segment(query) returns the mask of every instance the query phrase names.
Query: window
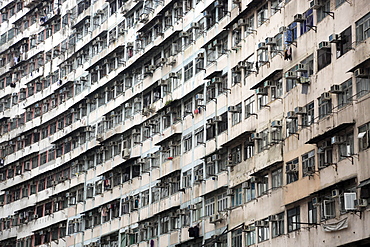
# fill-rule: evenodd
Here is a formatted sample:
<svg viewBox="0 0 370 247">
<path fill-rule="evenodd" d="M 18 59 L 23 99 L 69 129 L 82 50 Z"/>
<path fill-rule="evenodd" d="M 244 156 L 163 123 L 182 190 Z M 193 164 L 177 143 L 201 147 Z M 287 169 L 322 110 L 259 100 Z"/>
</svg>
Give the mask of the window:
<svg viewBox="0 0 370 247">
<path fill-rule="evenodd" d="M 258 242 L 262 242 L 268 240 L 269 238 L 269 222 L 267 218 L 258 222 L 262 225 L 258 226 Z"/>
<path fill-rule="evenodd" d="M 272 171 L 271 176 L 272 174 L 272 188 L 277 188 L 282 186 L 282 182 L 283 178 L 282 173 L 282 168 L 279 168 L 279 169 Z"/>
<path fill-rule="evenodd" d="M 308 204 L 308 223 L 316 224 L 317 222 L 317 209 L 316 205 L 315 204 L 314 206 L 312 201 L 309 201 Z"/>
<path fill-rule="evenodd" d="M 308 77 L 312 75 L 314 71 L 314 58 L 312 53 L 311 55 L 306 58 L 300 62 L 301 64 L 305 65 L 305 67 L 306 71 L 304 71 L 300 72 L 300 76 L 303 77 Z"/>
<path fill-rule="evenodd" d="M 192 172 L 191 170 L 187 170 L 189 171 L 185 171 L 183 174 L 182 181 L 182 186 L 183 188 L 187 188 L 191 187 L 191 176 Z"/>
<path fill-rule="evenodd" d="M 184 138 L 184 152 L 187 152 L 192 149 L 192 134 L 188 134 L 190 135 L 186 135 Z"/>
<path fill-rule="evenodd" d="M 184 66 L 184 81 L 186 81 L 190 79 L 192 76 L 193 78 L 193 61 L 191 61 L 191 62 Z"/>
<path fill-rule="evenodd" d="M 329 11 L 330 13 L 330 0 L 324 0 L 326 1 L 322 1 L 321 4 L 320 8 L 318 8 L 316 12 L 317 14 L 317 22 L 319 22 L 325 18 L 328 14 Z"/>
<path fill-rule="evenodd" d="M 251 116 L 251 115 L 255 113 L 254 108 L 254 95 L 245 100 L 244 104 L 245 114 L 245 118 L 247 118 Z"/>
<path fill-rule="evenodd" d="M 257 188 L 258 196 L 261 196 L 267 193 L 268 189 L 268 175 L 262 177 L 258 177 L 257 184 Z"/>
<path fill-rule="evenodd" d="M 303 177 L 310 175 L 312 175 L 315 171 L 315 151 L 313 150 L 303 155 L 302 156 L 302 167 Z"/>
<path fill-rule="evenodd" d="M 199 127 L 201 128 L 196 129 L 194 133 L 195 145 L 196 146 L 200 145 L 204 143 L 204 127 Z"/>
<path fill-rule="evenodd" d="M 222 193 L 222 194 L 217 196 L 217 210 L 218 212 L 225 211 L 228 207 L 228 197 L 226 193 Z"/>
<path fill-rule="evenodd" d="M 254 142 L 249 140 L 248 140 L 244 142 L 244 160 L 246 160 L 250 158 L 254 155 Z"/>
<path fill-rule="evenodd" d="M 302 35 L 308 31 L 314 26 L 313 17 L 313 9 L 310 9 L 303 13 L 303 17 L 306 19 L 300 24 L 300 35 Z"/>
<path fill-rule="evenodd" d="M 339 146 L 339 160 L 340 160 L 353 155 L 354 153 L 354 138 L 353 133 L 349 133 L 344 136 L 343 135 L 344 140 Z"/>
<path fill-rule="evenodd" d="M 269 145 L 269 137 L 268 139 L 269 134 L 268 129 L 266 129 L 259 133 L 259 134 L 261 138 L 260 140 L 259 138 L 257 144 L 258 152 L 261 152 L 267 149 Z"/>
<path fill-rule="evenodd" d="M 333 164 L 333 151 L 332 146 L 329 146 L 326 144 L 331 142 L 329 141 L 325 140 L 327 141 L 321 142 L 323 143 L 317 146 L 319 146 L 318 151 L 318 159 L 319 157 L 318 163 L 319 161 L 318 167 L 319 169 L 324 168 L 329 165 L 332 164 Z"/>
<path fill-rule="evenodd" d="M 240 163 L 242 160 L 241 145 L 238 145 L 238 146 L 231 149 L 230 154 L 230 160 L 234 165 Z"/>
<path fill-rule="evenodd" d="M 280 78 L 276 80 L 274 80 L 275 84 L 274 86 L 270 87 L 271 91 L 271 100 L 274 100 L 282 96 L 283 92 L 283 81 L 280 75 Z"/>
<path fill-rule="evenodd" d="M 197 58 L 196 60 L 195 67 L 196 65 L 196 69 L 195 73 L 197 73 L 204 70 L 204 58 Z"/>
<path fill-rule="evenodd" d="M 291 232 L 300 229 L 300 206 L 293 208 L 287 211 L 287 216 L 288 228 L 288 232 Z"/>
<path fill-rule="evenodd" d="M 349 27 L 339 35 L 340 39 L 339 43 L 336 44 L 336 52 L 337 58 L 348 52 L 348 51 L 352 49 L 352 38 L 351 27 Z"/>
<path fill-rule="evenodd" d="M 331 63 L 331 49 L 325 48 L 321 49 L 319 49 L 318 52 L 317 57 L 318 55 L 318 71 L 319 71 Z"/>
<path fill-rule="evenodd" d="M 247 185 L 246 192 L 246 202 L 248 202 L 256 198 L 256 185 L 254 181 L 254 180 L 251 179 L 246 182 L 248 186 Z"/>
<path fill-rule="evenodd" d="M 291 161 L 286 163 L 286 174 L 287 184 L 294 182 L 298 180 L 299 173 L 298 172 L 298 158 L 295 159 Z"/>
<path fill-rule="evenodd" d="M 267 2 L 266 4 L 261 7 L 261 8 L 257 10 L 257 27 L 261 26 L 264 22 L 268 20 L 268 7 Z"/>
<path fill-rule="evenodd" d="M 356 77 L 356 92 L 357 98 L 360 98 L 365 95 L 369 93 L 370 91 L 370 78 L 362 78 L 358 77 L 357 79 Z"/>
<path fill-rule="evenodd" d="M 212 197 L 205 200 L 205 216 L 210 216 L 215 214 L 215 201 L 214 197 Z"/>
<path fill-rule="evenodd" d="M 351 102 L 352 96 L 352 78 L 351 78 L 340 85 L 341 91 L 337 96 L 338 100 L 338 108 L 341 108 L 345 106 Z"/>
<path fill-rule="evenodd" d="M 243 200 L 242 199 L 243 190 L 241 186 L 239 186 L 235 188 L 234 187 L 233 192 L 234 192 L 231 198 L 232 206 L 232 207 L 236 207 L 237 206 L 242 205 Z"/>
<path fill-rule="evenodd" d="M 321 219 L 324 220 L 328 219 L 333 218 L 336 216 L 335 209 L 335 200 L 331 199 L 327 199 L 329 200 L 323 200 L 321 206 Z"/>
<path fill-rule="evenodd" d="M 356 23 L 356 41 L 359 42 L 365 40 L 370 37 L 370 13 L 368 13 L 362 18 L 358 21 Z"/>
<path fill-rule="evenodd" d="M 294 22 L 290 24 L 287 29 L 288 29 L 286 33 L 285 42 L 289 44 L 296 40 L 298 37 L 297 27 L 297 23 L 295 22 Z"/>
<path fill-rule="evenodd" d="M 256 239 L 255 239 L 256 237 L 255 224 L 251 224 L 250 226 L 249 224 L 247 228 L 248 230 L 246 234 L 246 242 L 247 246 L 248 246 L 252 245 L 256 243 Z"/>
<path fill-rule="evenodd" d="M 237 229 L 233 231 L 232 232 L 232 246 L 235 247 L 241 247 L 243 246 L 242 237 L 242 233 L 243 233 L 242 229 Z"/>
<path fill-rule="evenodd" d="M 237 110 L 237 111 L 232 113 L 232 126 L 233 126 L 241 122 L 242 114 L 242 107 L 241 103 L 240 103 L 235 106 Z"/>
<path fill-rule="evenodd" d="M 319 99 L 318 97 L 319 111 L 319 119 L 321 119 L 328 115 L 332 113 L 332 100 L 330 99 L 328 99 L 321 97 Z"/>
<path fill-rule="evenodd" d="M 304 127 L 312 125 L 314 122 L 314 102 L 311 102 L 304 107 L 306 112 L 306 113 L 302 115 L 302 126 Z"/>
<path fill-rule="evenodd" d="M 284 234 L 284 212 L 273 216 L 272 219 L 272 238 L 277 237 Z"/>
<path fill-rule="evenodd" d="M 359 147 L 360 151 L 364 150 L 370 147 L 370 122 L 366 124 L 359 127 L 358 130 Z"/>
</svg>

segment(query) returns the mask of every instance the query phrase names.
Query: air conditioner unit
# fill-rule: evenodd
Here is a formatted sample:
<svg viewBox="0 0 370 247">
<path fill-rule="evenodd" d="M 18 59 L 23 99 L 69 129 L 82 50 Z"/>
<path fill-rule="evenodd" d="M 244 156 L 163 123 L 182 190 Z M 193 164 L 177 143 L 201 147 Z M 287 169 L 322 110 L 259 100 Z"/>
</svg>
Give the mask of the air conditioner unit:
<svg viewBox="0 0 370 247">
<path fill-rule="evenodd" d="M 331 34 L 329 37 L 329 42 L 332 43 L 337 43 L 341 42 L 341 40 L 340 35 L 336 34 Z"/>
<path fill-rule="evenodd" d="M 260 42 L 258 45 L 258 50 L 265 49 L 267 49 L 266 43 L 264 42 Z"/>
<path fill-rule="evenodd" d="M 128 148 L 124 148 L 122 151 L 122 157 L 125 159 L 130 158 L 130 150 Z"/>
<path fill-rule="evenodd" d="M 269 46 L 273 45 L 276 45 L 276 39 L 273 37 L 267 37 L 265 41 L 266 45 L 271 45 Z"/>
<path fill-rule="evenodd" d="M 297 118 L 297 116 L 294 111 L 288 111 L 287 113 L 287 117 L 288 119 L 292 119 Z"/>
<path fill-rule="evenodd" d="M 208 12 L 210 11 L 205 10 L 203 13 L 203 17 L 207 18 L 210 17 L 211 17 L 211 13 Z"/>
<path fill-rule="evenodd" d="M 297 73 L 294 71 L 287 71 L 284 76 L 286 79 L 297 79 L 298 77 L 297 78 Z"/>
<path fill-rule="evenodd" d="M 260 133 L 252 133 L 251 136 L 251 140 L 258 140 L 262 139 L 262 135 L 261 137 Z"/>
<path fill-rule="evenodd" d="M 222 122 L 223 120 L 222 121 L 222 116 L 214 116 L 213 119 L 214 122 Z"/>
<path fill-rule="evenodd" d="M 359 68 L 354 71 L 354 76 L 360 78 L 364 78 L 369 77 L 369 69 Z"/>
<path fill-rule="evenodd" d="M 268 226 L 268 221 L 260 220 L 259 221 L 255 221 L 255 226 L 258 227 L 264 227 Z"/>
<path fill-rule="evenodd" d="M 329 92 L 325 92 L 321 94 L 321 100 L 323 101 L 327 101 L 331 100 L 331 97 Z"/>
<path fill-rule="evenodd" d="M 242 185 L 242 189 L 250 189 L 251 187 L 251 182 L 249 181 L 245 181 L 247 182 L 243 182 Z"/>
<path fill-rule="evenodd" d="M 255 89 L 255 94 L 258 95 L 268 95 L 268 91 L 267 88 L 262 87 L 260 88 Z"/>
<path fill-rule="evenodd" d="M 222 83 L 222 78 L 220 77 L 213 77 L 211 81 L 213 83 Z"/>
<path fill-rule="evenodd" d="M 364 208 L 368 206 L 368 202 L 367 199 L 359 199 L 355 200 L 355 206 L 358 208 Z"/>
<path fill-rule="evenodd" d="M 191 28 L 195 29 L 199 29 L 200 27 L 199 23 L 195 22 L 191 23 Z"/>
<path fill-rule="evenodd" d="M 169 78 L 177 78 L 178 77 L 177 74 L 178 73 L 172 72 L 170 73 L 169 74 Z"/>
<path fill-rule="evenodd" d="M 271 215 L 268 217 L 269 221 L 274 222 L 275 221 L 279 221 L 280 220 L 278 215 Z"/>
<path fill-rule="evenodd" d="M 202 175 L 196 175 L 194 178 L 194 182 L 200 182 L 204 180 Z"/>
<path fill-rule="evenodd" d="M 297 64 L 296 67 L 296 72 L 307 72 L 307 69 L 305 64 Z"/>
<path fill-rule="evenodd" d="M 279 33 L 282 33 L 287 32 L 288 28 L 285 26 L 281 26 L 279 29 Z"/>
<path fill-rule="evenodd" d="M 179 33 L 179 37 L 181 38 L 182 37 L 187 37 L 190 35 L 185 31 L 183 31 Z"/>
<path fill-rule="evenodd" d="M 195 97 L 196 100 L 203 100 L 204 99 L 203 94 L 196 94 Z"/>
<path fill-rule="evenodd" d="M 228 188 L 226 192 L 226 195 L 229 196 L 233 196 L 234 194 L 234 190 L 230 188 Z"/>
<path fill-rule="evenodd" d="M 298 170 L 298 164 L 289 164 L 287 168 L 287 172 L 286 170 L 287 173 L 297 172 Z"/>
<path fill-rule="evenodd" d="M 264 87 L 268 87 L 275 86 L 275 81 L 271 80 L 267 80 L 265 81 L 264 82 Z"/>
<path fill-rule="evenodd" d="M 159 61 L 160 64 L 165 64 L 167 62 L 167 58 L 160 58 Z"/>
<path fill-rule="evenodd" d="M 243 231 L 248 232 L 256 231 L 255 230 L 255 226 L 253 225 L 249 225 L 245 226 L 244 224 L 243 229 Z"/>
<path fill-rule="evenodd" d="M 237 23 L 237 24 L 239 27 L 244 26 L 248 25 L 247 24 L 246 20 L 244 19 L 239 19 Z"/>
<path fill-rule="evenodd" d="M 134 128 L 133 130 L 132 128 L 132 135 L 140 135 L 141 133 L 139 129 Z"/>
<path fill-rule="evenodd" d="M 198 53 L 196 59 L 200 60 L 198 59 L 204 59 L 204 53 Z"/>
<path fill-rule="evenodd" d="M 211 160 L 213 161 L 217 161 L 221 160 L 221 155 L 219 154 L 214 154 L 211 156 Z"/>
<path fill-rule="evenodd" d="M 306 108 L 304 107 L 296 107 L 294 111 L 296 113 L 294 114 L 301 115 L 306 114 Z"/>
<path fill-rule="evenodd" d="M 344 136 L 334 136 L 332 137 L 331 138 L 331 143 L 332 145 L 336 145 L 341 144 L 345 142 L 345 140 Z"/>
<path fill-rule="evenodd" d="M 133 42 L 127 42 L 126 46 L 129 48 L 130 46 L 130 48 L 133 47 Z"/>
<path fill-rule="evenodd" d="M 280 120 L 276 120 L 271 122 L 271 127 L 282 127 L 282 122 Z"/>
<path fill-rule="evenodd" d="M 228 111 L 234 113 L 239 112 L 239 111 L 238 107 L 234 106 L 229 106 L 228 109 Z"/>
<path fill-rule="evenodd" d="M 222 215 L 218 214 L 217 214 L 213 216 L 212 215 L 209 219 L 209 222 L 214 224 L 218 222 L 222 221 Z"/>
<path fill-rule="evenodd" d="M 306 20 L 302 14 L 296 14 L 294 17 L 294 22 L 302 22 Z"/>
<path fill-rule="evenodd" d="M 323 6 L 320 4 L 320 1 L 322 0 L 314 0 L 310 2 L 310 8 L 317 9 L 318 9 Z"/>
<path fill-rule="evenodd" d="M 331 49 L 331 47 L 330 43 L 326 41 L 322 41 L 323 42 L 320 42 L 318 47 L 320 48 L 318 49 Z"/>
<path fill-rule="evenodd" d="M 330 91 L 329 91 L 330 93 L 339 94 L 343 93 L 343 91 L 341 85 L 332 85 Z"/>
<path fill-rule="evenodd" d="M 338 189 L 333 189 L 331 192 L 331 196 L 332 198 L 336 198 L 339 197 L 340 193 Z"/>
</svg>

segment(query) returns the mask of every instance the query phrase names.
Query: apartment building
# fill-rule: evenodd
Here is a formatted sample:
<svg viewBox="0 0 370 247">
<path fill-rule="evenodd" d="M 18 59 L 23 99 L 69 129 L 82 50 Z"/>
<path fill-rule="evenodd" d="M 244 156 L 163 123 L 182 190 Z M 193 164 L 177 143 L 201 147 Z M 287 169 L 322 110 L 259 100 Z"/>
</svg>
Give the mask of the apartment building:
<svg viewBox="0 0 370 247">
<path fill-rule="evenodd" d="M 370 170 L 368 164 L 370 157 L 370 6 L 368 0 L 160 0 L 45 0 L 1 0 L 0 9 L 0 247 L 56 246 L 93 247 L 156 247 L 327 246 L 368 246 L 370 223 Z"/>
</svg>

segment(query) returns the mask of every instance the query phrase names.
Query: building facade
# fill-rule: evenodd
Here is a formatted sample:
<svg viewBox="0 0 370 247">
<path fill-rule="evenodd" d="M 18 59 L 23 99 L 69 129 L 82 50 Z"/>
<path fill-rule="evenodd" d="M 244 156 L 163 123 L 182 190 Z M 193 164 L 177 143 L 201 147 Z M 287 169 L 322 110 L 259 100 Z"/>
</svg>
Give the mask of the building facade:
<svg viewBox="0 0 370 247">
<path fill-rule="evenodd" d="M 369 246 L 370 212 L 370 109 L 370 5 L 368 0 L 203 0 L 53 0 L 2 0 L 0 4 L 0 239 L 0 246 L 9 247 L 54 246 L 157 247 L 326 246 Z"/>
</svg>

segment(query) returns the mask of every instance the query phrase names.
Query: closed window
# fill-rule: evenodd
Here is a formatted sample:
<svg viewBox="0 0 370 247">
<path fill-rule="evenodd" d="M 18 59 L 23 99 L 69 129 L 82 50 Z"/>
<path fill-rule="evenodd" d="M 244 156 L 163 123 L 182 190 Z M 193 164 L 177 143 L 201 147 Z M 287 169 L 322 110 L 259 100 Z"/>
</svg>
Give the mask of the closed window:
<svg viewBox="0 0 370 247">
<path fill-rule="evenodd" d="M 300 206 L 293 208 L 287 211 L 287 218 L 288 228 L 288 232 L 291 232 L 300 229 Z"/>
<path fill-rule="evenodd" d="M 298 179 L 299 174 L 298 169 L 298 158 L 295 159 L 286 163 L 286 179 L 287 184 L 297 181 Z"/>
<path fill-rule="evenodd" d="M 307 153 L 302 156 L 302 165 L 303 177 L 305 176 L 312 175 L 315 171 L 315 151 L 313 150 Z"/>
<path fill-rule="evenodd" d="M 368 13 L 362 18 L 358 21 L 356 23 L 356 41 L 359 42 L 365 40 L 370 37 L 370 13 Z"/>
<path fill-rule="evenodd" d="M 352 78 L 351 78 L 340 85 L 341 89 L 341 93 L 339 93 L 337 97 L 338 99 L 338 108 L 341 108 L 352 102 Z"/>
<path fill-rule="evenodd" d="M 272 188 L 277 188 L 282 186 L 282 182 L 283 178 L 282 173 L 282 168 L 279 168 L 279 169 L 272 171 L 271 176 L 272 174 Z"/>
</svg>

